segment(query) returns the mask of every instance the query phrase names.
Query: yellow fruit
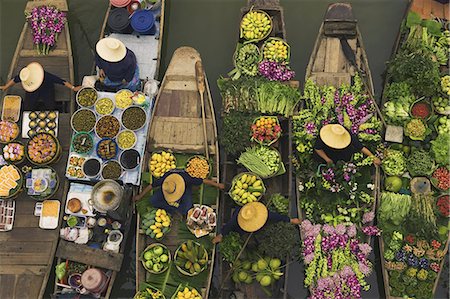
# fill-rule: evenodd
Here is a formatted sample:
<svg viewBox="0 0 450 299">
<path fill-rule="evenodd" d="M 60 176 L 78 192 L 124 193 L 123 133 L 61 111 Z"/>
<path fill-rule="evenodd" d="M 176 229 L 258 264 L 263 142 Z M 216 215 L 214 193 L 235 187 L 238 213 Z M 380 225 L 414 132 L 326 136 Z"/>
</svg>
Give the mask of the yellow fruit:
<svg viewBox="0 0 450 299">
<path fill-rule="evenodd" d="M 152 172 L 156 169 L 154 165 L 152 165 L 151 164 L 150 169 Z"/>
<path fill-rule="evenodd" d="M 150 162 L 151 165 L 156 165 L 157 164 L 157 160 L 156 162 L 152 157 L 152 160 Z"/>
<path fill-rule="evenodd" d="M 151 224 L 150 229 L 154 230 L 158 227 L 156 225 L 152 225 Z"/>
<path fill-rule="evenodd" d="M 167 212 L 165 210 L 161 209 L 161 214 L 163 215 L 167 215 Z"/>
<path fill-rule="evenodd" d="M 159 228 L 157 228 L 152 231 L 156 234 L 161 233 L 161 229 Z"/>
<path fill-rule="evenodd" d="M 168 221 L 164 222 L 162 224 L 163 227 L 168 227 L 170 224 L 170 222 Z"/>
<path fill-rule="evenodd" d="M 190 292 L 189 291 L 189 290 L 186 286 L 184 289 L 184 293 Z"/>
<path fill-rule="evenodd" d="M 156 224 L 155 222 L 155 226 L 158 228 L 161 228 L 163 226 L 162 223 L 157 222 Z"/>
<path fill-rule="evenodd" d="M 163 237 L 163 233 L 161 232 L 160 232 L 156 234 L 155 238 L 157 238 L 158 239 Z"/>
<path fill-rule="evenodd" d="M 157 222 L 161 222 L 161 218 L 157 216 L 155 218 L 156 223 Z"/>
<path fill-rule="evenodd" d="M 161 215 L 161 211 L 159 208 L 156 212 L 156 216 L 160 216 Z"/>
<path fill-rule="evenodd" d="M 243 174 L 240 180 L 242 184 L 245 183 L 247 178 L 247 174 Z"/>
<path fill-rule="evenodd" d="M 261 182 L 262 181 L 258 180 L 253 183 L 253 187 L 257 187 L 261 186 Z"/>
</svg>

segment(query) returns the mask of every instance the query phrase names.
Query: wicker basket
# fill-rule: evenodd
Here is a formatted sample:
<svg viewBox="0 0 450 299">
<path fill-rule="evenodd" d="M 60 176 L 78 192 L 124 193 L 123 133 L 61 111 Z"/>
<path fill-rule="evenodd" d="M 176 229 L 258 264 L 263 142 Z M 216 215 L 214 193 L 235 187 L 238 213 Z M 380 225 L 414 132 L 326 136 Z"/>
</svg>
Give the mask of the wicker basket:
<svg viewBox="0 0 450 299">
<path fill-rule="evenodd" d="M 160 274 L 165 272 L 170 266 L 171 261 L 171 257 L 170 250 L 164 244 L 158 243 L 152 243 L 144 249 L 144 250 L 141 254 L 139 260 L 141 260 L 143 266 L 149 273 L 156 274 Z M 153 269 L 149 269 L 145 264 L 144 254 L 149 250 L 154 248 L 156 246 L 160 246 L 164 248 L 167 252 L 168 257 L 167 266 L 160 271 L 158 272 L 153 271 Z"/>
<path fill-rule="evenodd" d="M 290 61 L 290 45 L 284 40 L 280 38 L 276 37 L 269 37 L 264 43 L 261 48 L 261 53 L 264 60 L 274 61 L 279 62 L 284 62 L 289 63 Z M 264 50 L 267 45 L 273 40 L 277 41 L 281 41 L 287 48 L 287 58 L 285 59 L 266 59 L 266 57 L 264 55 Z"/>
<path fill-rule="evenodd" d="M 263 145 L 267 145 L 269 146 L 273 144 L 278 141 L 278 140 L 281 136 L 281 129 L 278 133 L 276 138 L 269 142 L 261 141 L 256 139 L 252 137 L 251 140 L 254 141 L 259 144 Z M 278 118 L 279 117 L 273 116 L 260 116 L 262 117 L 258 117 L 253 121 L 253 125 L 256 125 L 257 121 L 261 119 L 262 118 L 275 118 L 276 122 L 275 124 L 279 126 L 280 126 L 280 124 Z M 253 131 L 252 129 L 252 133 L 253 135 Z"/>
<path fill-rule="evenodd" d="M 199 274 L 205 270 L 208 266 L 209 257 L 208 253 L 206 249 L 204 249 L 204 253 L 206 253 L 206 262 L 204 266 L 202 267 L 200 271 L 192 273 L 188 272 L 181 267 L 176 264 L 177 258 L 178 255 L 181 249 L 182 245 L 186 243 L 187 242 L 183 242 L 177 249 L 175 252 L 174 257 L 175 265 L 179 272 L 187 276 L 195 276 Z M 194 246 L 200 247 L 201 245 L 197 242 L 193 241 Z"/>
<path fill-rule="evenodd" d="M 229 195 L 235 202 L 238 205 L 243 206 L 244 204 L 235 200 L 234 200 L 232 192 L 234 191 L 238 180 L 245 174 L 255 176 L 261 181 L 262 190 L 260 191 L 261 195 L 257 197 L 257 200 L 255 201 L 259 201 L 265 193 L 266 192 L 266 188 L 263 181 L 262 180 L 259 176 L 253 173 L 249 172 L 244 172 L 235 176 L 232 181 L 232 187 L 230 188 Z"/>
<path fill-rule="evenodd" d="M 273 21 L 269 14 L 262 10 L 257 10 L 249 9 L 251 10 L 242 17 L 240 24 L 240 38 L 242 38 L 248 41 L 249 42 L 258 42 L 265 39 L 269 36 L 273 29 Z M 249 13 L 251 13 L 252 12 L 257 12 L 263 14 L 269 19 L 270 23 L 270 28 L 265 35 L 260 38 L 249 39 L 245 38 L 244 33 L 244 31 L 242 27 L 242 23 L 245 16 Z"/>
</svg>

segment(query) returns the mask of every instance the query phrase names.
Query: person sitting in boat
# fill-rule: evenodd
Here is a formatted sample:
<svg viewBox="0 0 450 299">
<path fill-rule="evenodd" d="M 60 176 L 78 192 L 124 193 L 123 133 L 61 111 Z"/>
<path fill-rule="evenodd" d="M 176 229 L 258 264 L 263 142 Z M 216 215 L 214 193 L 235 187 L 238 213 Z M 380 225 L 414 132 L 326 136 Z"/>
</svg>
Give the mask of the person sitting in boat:
<svg viewBox="0 0 450 299">
<path fill-rule="evenodd" d="M 225 188 L 224 184 L 214 182 L 214 180 L 197 178 L 191 177 L 186 171 L 174 169 L 164 174 L 161 178 L 157 179 L 142 192 L 142 193 L 135 197 L 135 202 L 141 199 L 144 194 L 148 192 L 154 188 L 161 187 L 155 192 L 150 199 L 151 205 L 156 208 L 160 208 L 165 210 L 170 213 L 177 212 L 185 216 L 189 210 L 193 207 L 192 194 L 192 186 L 197 186 L 203 183 L 217 188 L 222 190 Z"/>
<path fill-rule="evenodd" d="M 366 155 L 373 158 L 373 162 L 376 166 L 381 164 L 381 160 L 373 155 L 370 150 L 363 146 L 363 145 L 356 136 L 351 134 L 340 124 L 329 124 L 322 127 L 319 135 L 315 143 L 313 156 L 316 161 L 320 163 L 333 164 L 340 160 L 347 162 L 351 160 L 354 153 L 361 152 Z"/>
<path fill-rule="evenodd" d="M 78 91 L 83 86 L 76 86 L 57 76 L 44 70 L 41 64 L 37 62 L 32 62 L 25 67 L 21 69 L 20 73 L 13 78 L 5 85 L 0 87 L 1 90 L 5 91 L 19 82 L 21 82 L 23 88 L 26 92 L 24 106 L 23 104 L 24 110 L 30 111 L 35 110 L 55 110 L 56 106 L 54 84 L 58 84 L 63 85 L 73 91 Z M 43 106 L 38 102 L 43 101 Z"/>
<path fill-rule="evenodd" d="M 265 205 L 259 202 L 251 202 L 235 210 L 231 218 L 222 228 L 220 234 L 215 237 L 212 241 L 214 244 L 222 242 L 223 237 L 232 232 L 237 232 L 240 234 L 251 233 L 255 233 L 257 232 L 268 224 L 279 222 L 289 222 L 296 225 L 301 223 L 300 219 L 296 218 L 291 219 L 288 217 L 275 212 L 269 211 Z"/>
<path fill-rule="evenodd" d="M 96 54 L 95 58 L 96 64 L 99 69 L 100 82 L 108 89 L 114 90 L 127 89 L 134 91 L 138 90 L 140 87 L 139 70 L 134 52 L 129 49 L 118 39 L 107 37 L 98 41 L 96 45 Z"/>
</svg>

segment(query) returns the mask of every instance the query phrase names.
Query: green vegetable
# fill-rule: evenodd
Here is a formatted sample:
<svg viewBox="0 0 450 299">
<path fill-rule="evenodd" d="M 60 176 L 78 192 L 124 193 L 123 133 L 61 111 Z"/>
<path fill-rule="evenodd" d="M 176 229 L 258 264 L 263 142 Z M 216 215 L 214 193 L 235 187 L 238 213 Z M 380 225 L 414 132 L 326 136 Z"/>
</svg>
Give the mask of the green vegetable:
<svg viewBox="0 0 450 299">
<path fill-rule="evenodd" d="M 299 234 L 295 226 L 287 222 L 277 222 L 279 223 L 270 224 L 262 228 L 255 236 L 257 240 L 259 245 L 257 250 L 263 255 L 273 257 L 285 260 L 288 255 L 299 250 Z"/>
<path fill-rule="evenodd" d="M 436 162 L 441 165 L 444 165 L 448 164 L 448 159 L 450 155 L 450 135 L 446 134 L 440 134 L 435 140 L 431 141 L 431 150 L 432 152 Z"/>
<path fill-rule="evenodd" d="M 413 140 L 424 140 L 426 135 L 430 132 L 429 131 L 426 125 L 423 120 L 419 119 L 413 119 L 406 124 L 404 134 L 409 137 Z"/>
<path fill-rule="evenodd" d="M 289 199 L 285 197 L 278 193 L 276 193 L 272 195 L 270 199 L 271 204 L 268 209 L 279 213 L 283 215 L 287 215 L 289 210 Z"/>
<path fill-rule="evenodd" d="M 279 152 L 278 151 L 267 146 L 262 145 L 260 146 L 255 146 L 251 148 L 247 148 L 245 152 L 242 153 L 237 161 L 237 163 L 244 165 L 249 171 L 254 173 L 264 178 L 276 174 L 280 169 L 280 165 L 281 161 Z"/>
<path fill-rule="evenodd" d="M 406 169 L 406 161 L 404 156 L 402 152 L 397 150 L 389 149 L 386 152 L 386 153 L 385 157 L 382 162 L 382 168 L 385 173 L 390 176 L 393 176 L 402 175 Z"/>
<path fill-rule="evenodd" d="M 64 262 L 57 265 L 56 265 L 55 269 L 55 273 L 58 279 L 58 280 L 62 280 L 65 277 L 66 273 L 66 263 Z"/>
<path fill-rule="evenodd" d="M 420 150 L 413 152 L 409 157 L 407 161 L 407 166 L 409 173 L 413 176 L 426 176 L 431 175 L 434 169 L 434 162 L 431 157 L 429 153 L 423 150 Z"/>
<path fill-rule="evenodd" d="M 406 227 L 410 233 L 414 233 L 421 237 L 423 237 L 427 239 L 438 238 L 438 231 L 436 223 L 436 216 L 433 209 L 434 203 L 433 194 L 415 194 L 412 199 L 411 205 L 409 213 L 407 217 L 407 223 Z"/>
<path fill-rule="evenodd" d="M 390 192 L 381 192 L 381 204 L 378 212 L 379 216 L 380 222 L 383 223 L 387 221 L 391 221 L 395 225 L 400 225 L 404 220 L 409 211 L 411 204 L 411 196 L 407 195 Z"/>
<path fill-rule="evenodd" d="M 246 146 L 250 146 L 250 139 L 251 137 L 249 129 L 241 129 L 244 128 L 250 128 L 253 122 L 255 115 L 235 111 L 231 111 L 231 112 L 223 116 L 223 126 L 222 131 L 219 137 L 220 146 L 224 149 L 226 153 L 230 154 L 235 155 L 245 150 Z"/>
<path fill-rule="evenodd" d="M 223 237 L 222 241 L 220 244 L 220 252 L 225 260 L 228 262 L 232 263 L 236 260 L 237 256 L 241 250 L 244 243 L 239 234 L 240 233 L 234 232 L 232 232 L 227 235 Z"/>
<path fill-rule="evenodd" d="M 245 75 L 253 77 L 257 75 L 258 71 L 258 65 L 262 58 L 259 49 L 256 45 L 250 43 L 245 45 L 238 44 L 235 55 L 234 63 L 236 68 L 228 74 L 232 80 L 240 79 L 241 75 Z"/>
</svg>

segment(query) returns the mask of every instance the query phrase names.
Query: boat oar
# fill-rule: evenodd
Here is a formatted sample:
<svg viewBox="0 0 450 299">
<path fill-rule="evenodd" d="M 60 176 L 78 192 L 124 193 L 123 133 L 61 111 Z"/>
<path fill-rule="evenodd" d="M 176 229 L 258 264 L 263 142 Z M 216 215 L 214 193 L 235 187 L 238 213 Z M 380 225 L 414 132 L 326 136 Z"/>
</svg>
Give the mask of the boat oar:
<svg viewBox="0 0 450 299">
<path fill-rule="evenodd" d="M 204 102 L 205 82 L 205 78 L 203 69 L 201 61 L 200 60 L 196 62 L 195 67 L 197 83 L 198 90 L 200 95 L 201 105 L 202 120 L 203 130 L 204 139 L 205 151 L 206 158 L 209 162 L 209 158 L 208 141 L 206 128 L 205 111 Z"/>
</svg>

